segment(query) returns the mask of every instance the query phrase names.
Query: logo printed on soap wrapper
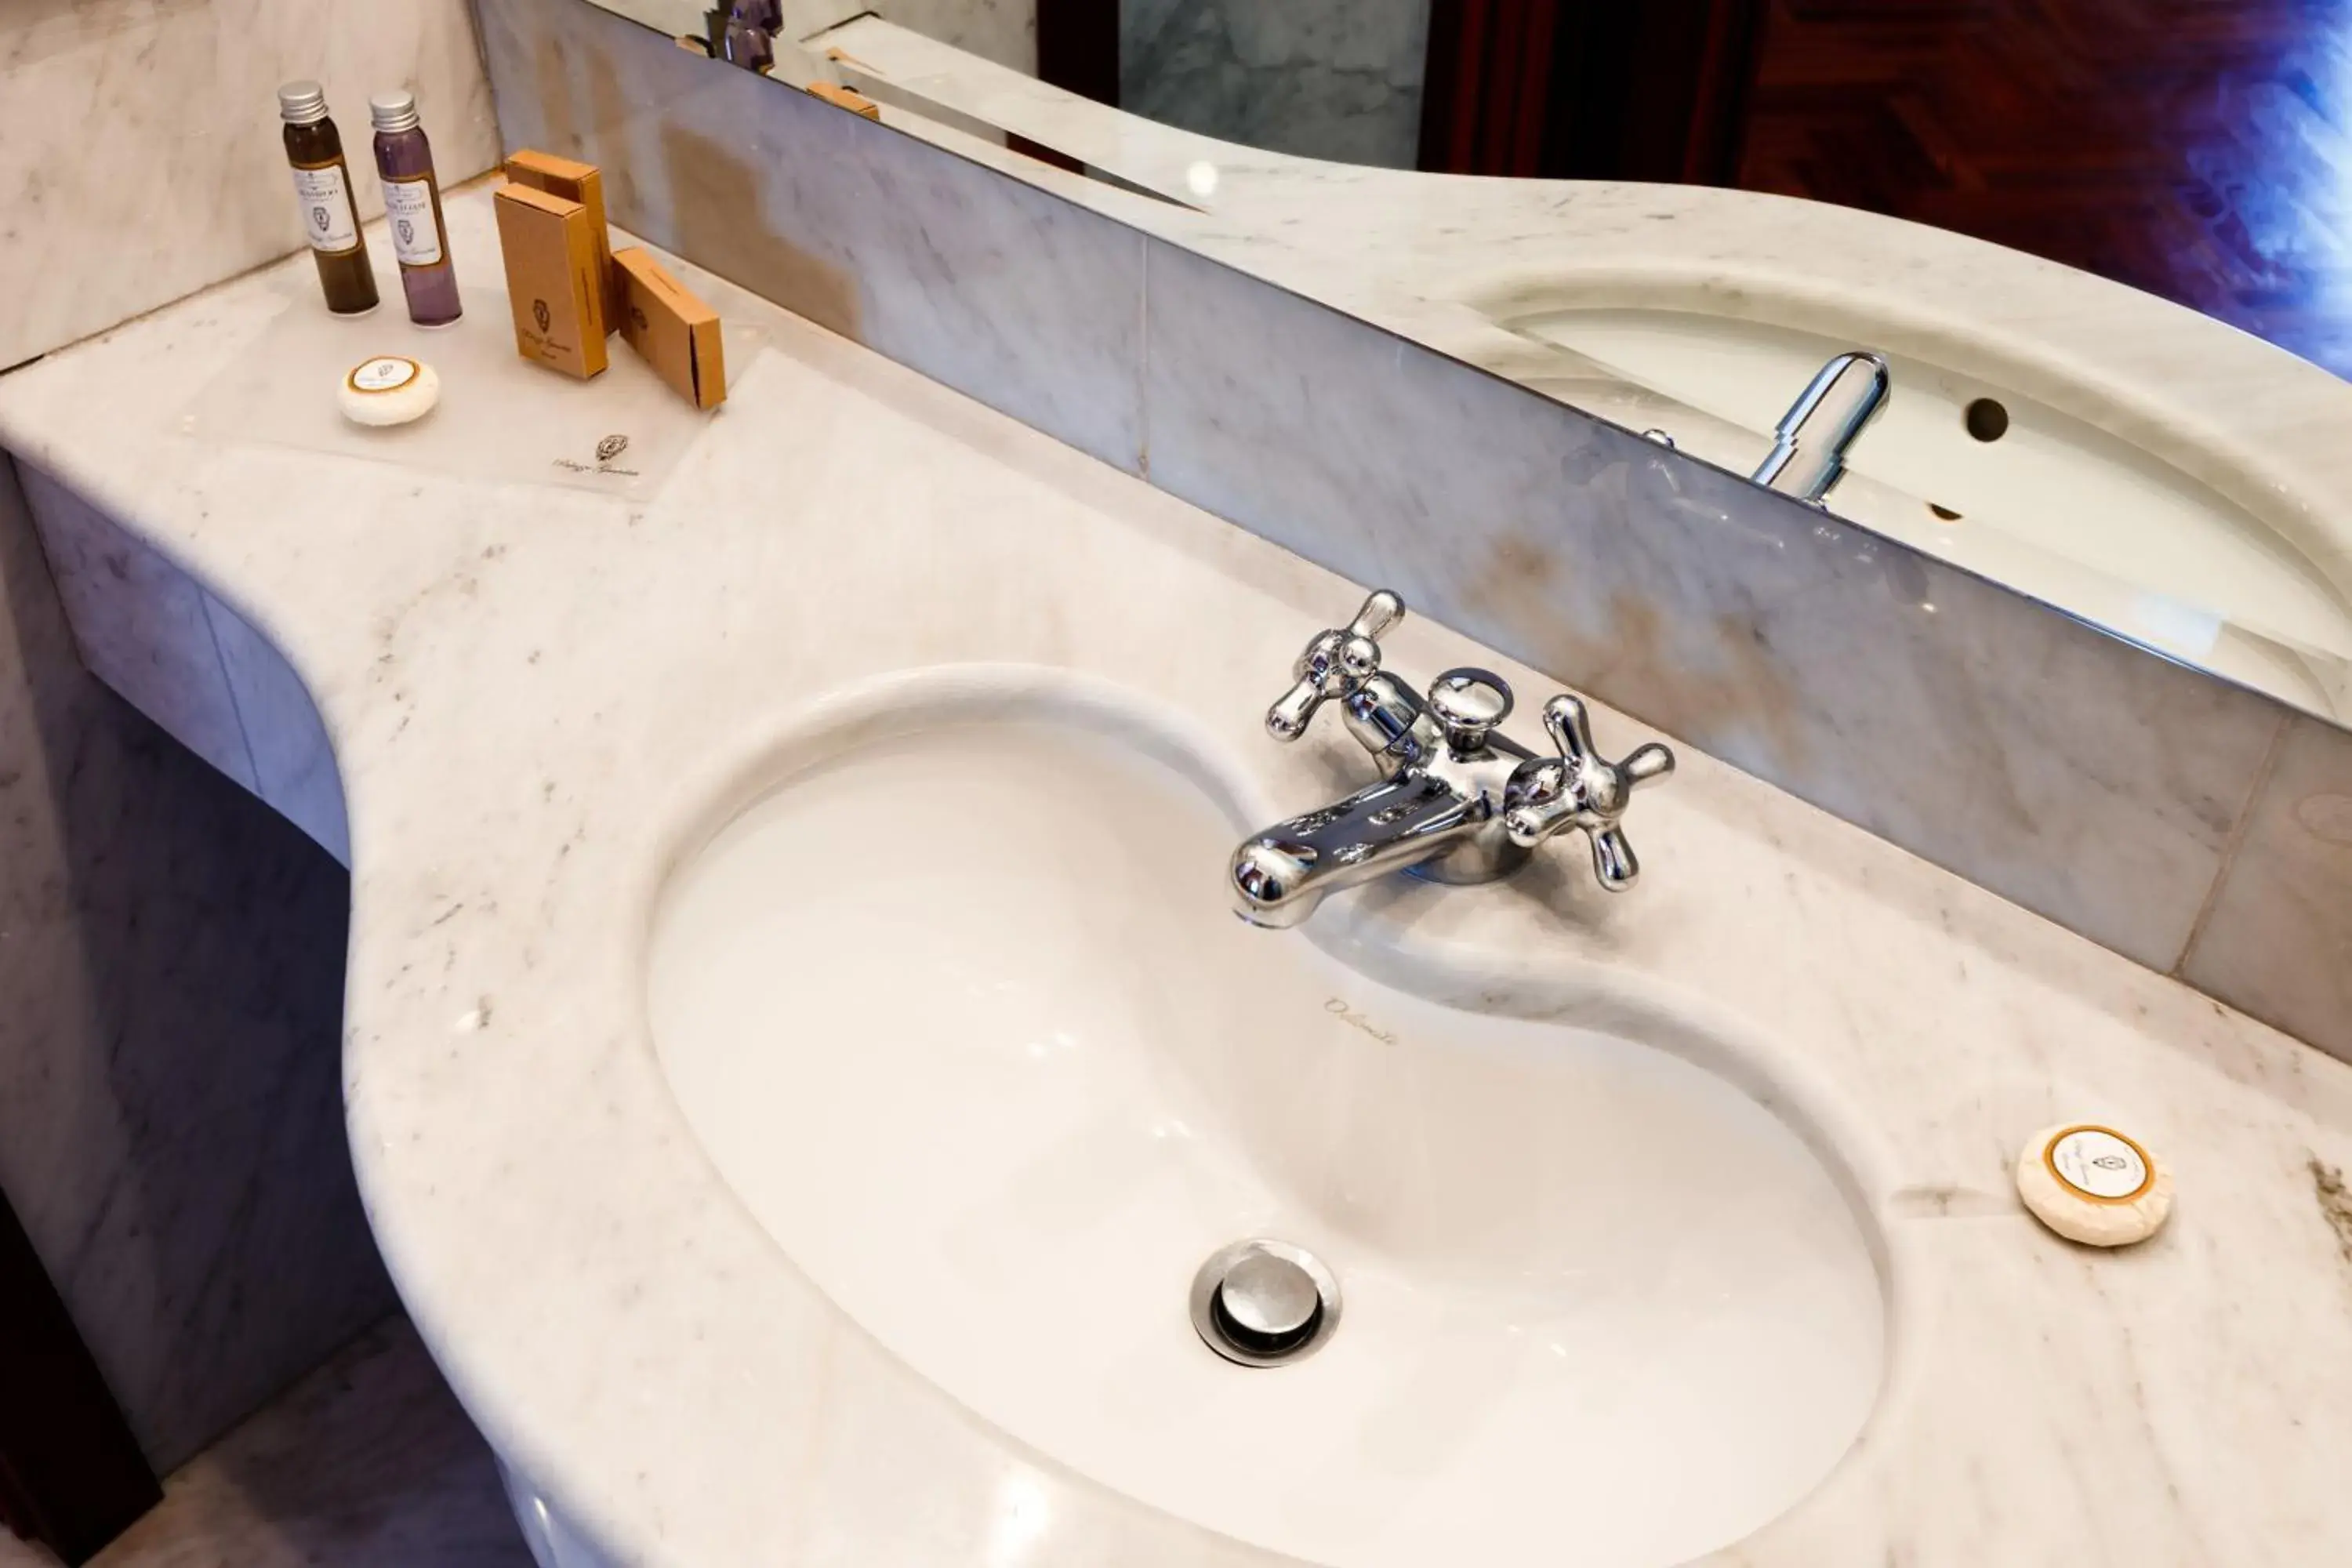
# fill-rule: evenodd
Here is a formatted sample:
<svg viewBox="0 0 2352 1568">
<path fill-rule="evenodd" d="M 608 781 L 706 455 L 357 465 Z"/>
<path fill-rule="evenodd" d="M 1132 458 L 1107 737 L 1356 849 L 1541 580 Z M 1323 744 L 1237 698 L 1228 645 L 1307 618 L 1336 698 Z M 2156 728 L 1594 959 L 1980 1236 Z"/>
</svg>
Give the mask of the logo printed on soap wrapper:
<svg viewBox="0 0 2352 1568">
<path fill-rule="evenodd" d="M 2127 1204 L 2144 1196 L 2155 1184 L 2155 1167 L 2143 1147 L 2111 1128 L 2092 1124 L 2080 1124 L 2063 1130 L 2044 1147 L 2042 1160 L 2051 1173 L 2076 1194 L 2098 1204 Z"/>
<path fill-rule="evenodd" d="M 540 331 L 543 333 L 549 330 L 551 321 L 551 310 L 544 299 L 537 299 L 533 300 L 532 316 Z"/>
<path fill-rule="evenodd" d="M 415 380 L 423 369 L 416 361 L 402 356 L 378 356 L 362 363 L 348 374 L 347 384 L 353 392 L 376 395 L 395 391 Z"/>
</svg>

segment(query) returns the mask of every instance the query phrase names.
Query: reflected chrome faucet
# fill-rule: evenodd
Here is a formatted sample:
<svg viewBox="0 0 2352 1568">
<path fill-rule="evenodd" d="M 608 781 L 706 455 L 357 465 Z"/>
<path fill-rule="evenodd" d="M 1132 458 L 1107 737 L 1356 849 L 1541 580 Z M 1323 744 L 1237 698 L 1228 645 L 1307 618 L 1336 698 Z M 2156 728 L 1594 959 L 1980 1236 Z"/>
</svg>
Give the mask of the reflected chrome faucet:
<svg viewBox="0 0 2352 1568">
<path fill-rule="evenodd" d="M 1890 371 L 1884 358 L 1873 353 L 1847 352 L 1827 361 L 1776 425 L 1772 447 L 1750 478 L 1757 483 L 1811 503 L 1821 503 L 1843 476 L 1846 451 L 1885 405 L 1890 394 Z"/>
<path fill-rule="evenodd" d="M 1538 758 L 1496 731 L 1514 707 L 1509 687 L 1496 674 L 1466 667 L 1441 674 L 1423 698 L 1382 668 L 1378 639 L 1403 617 L 1398 595 L 1382 590 L 1370 595 L 1349 626 L 1318 633 L 1294 665 L 1294 686 L 1267 710 L 1265 728 L 1280 742 L 1297 741 L 1323 703 L 1338 702 L 1346 729 L 1387 771 L 1387 777 L 1330 805 L 1280 823 L 1246 839 L 1232 856 L 1229 879 L 1237 914 L 1255 925 L 1285 929 L 1304 921 L 1328 895 L 1400 869 L 1439 883 L 1473 884 L 1496 880 L 1525 865 L 1535 847 L 1563 828 L 1580 828 L 1591 838 L 1595 870 L 1603 887 L 1620 892 L 1637 879 L 1639 865 L 1620 824 L 1634 787 L 1672 772 L 1674 754 L 1653 742 L 1613 764 L 1597 755 L 1583 701 L 1564 693 L 1545 705 L 1544 721 L 1559 754 Z"/>
<path fill-rule="evenodd" d="M 766 72 L 774 63 L 774 42 L 784 27 L 782 0 L 731 0 L 705 13 L 706 43 L 709 54 L 755 72 Z"/>
</svg>

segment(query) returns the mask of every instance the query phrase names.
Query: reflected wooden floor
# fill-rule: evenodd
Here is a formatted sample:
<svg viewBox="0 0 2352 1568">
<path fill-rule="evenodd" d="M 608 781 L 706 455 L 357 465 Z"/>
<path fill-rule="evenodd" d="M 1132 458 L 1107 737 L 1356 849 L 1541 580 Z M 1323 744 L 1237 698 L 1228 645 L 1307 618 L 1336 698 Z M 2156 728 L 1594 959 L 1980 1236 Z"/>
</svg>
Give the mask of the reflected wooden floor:
<svg viewBox="0 0 2352 1568">
<path fill-rule="evenodd" d="M 2352 378 L 2352 0 L 1772 0 L 1740 184 L 1912 218 L 2059 260 L 2189 305 Z"/>
</svg>

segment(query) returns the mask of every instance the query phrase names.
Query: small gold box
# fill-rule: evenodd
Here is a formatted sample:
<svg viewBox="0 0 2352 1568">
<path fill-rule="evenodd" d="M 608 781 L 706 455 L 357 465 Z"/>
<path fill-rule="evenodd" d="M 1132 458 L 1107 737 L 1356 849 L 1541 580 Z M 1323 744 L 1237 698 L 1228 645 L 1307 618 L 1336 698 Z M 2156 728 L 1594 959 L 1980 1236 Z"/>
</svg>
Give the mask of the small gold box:
<svg viewBox="0 0 2352 1568">
<path fill-rule="evenodd" d="M 598 166 L 526 148 L 512 154 L 505 161 L 504 171 L 510 181 L 585 206 L 598 258 L 598 276 L 602 283 L 603 318 L 607 333 L 617 329 L 620 317 L 619 285 L 611 274 L 611 254 L 608 221 Z"/>
<path fill-rule="evenodd" d="M 620 331 L 625 341 L 680 395 L 699 410 L 716 407 L 727 395 L 721 329 L 718 312 L 686 289 L 644 248 L 631 247 L 614 253 L 614 274 L 623 298 Z"/>
<path fill-rule="evenodd" d="M 494 192 L 494 204 L 520 355 L 583 380 L 600 374 L 608 367 L 598 250 L 592 238 L 587 207 L 522 184 L 508 184 Z"/>
</svg>

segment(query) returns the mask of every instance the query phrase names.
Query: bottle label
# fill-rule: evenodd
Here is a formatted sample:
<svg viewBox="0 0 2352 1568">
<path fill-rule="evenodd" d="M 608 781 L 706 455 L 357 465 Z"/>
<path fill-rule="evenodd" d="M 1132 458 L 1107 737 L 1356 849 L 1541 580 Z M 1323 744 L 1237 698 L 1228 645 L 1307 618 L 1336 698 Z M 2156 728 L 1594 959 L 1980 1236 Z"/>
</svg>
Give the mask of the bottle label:
<svg viewBox="0 0 2352 1568">
<path fill-rule="evenodd" d="M 400 263 L 412 268 L 438 265 L 443 258 L 441 240 L 435 219 L 432 183 L 428 177 L 401 181 L 385 181 L 383 186 L 387 218 L 394 252 Z"/>
<path fill-rule="evenodd" d="M 2108 1129 L 2094 1126 L 2072 1128 L 2051 1142 L 2044 1154 L 2051 1171 L 2079 1194 L 2105 1202 L 2124 1202 L 2136 1198 L 2151 1184 L 2152 1173 L 2145 1155 L 2137 1144 Z"/>
<path fill-rule="evenodd" d="M 314 250 L 328 254 L 342 254 L 355 249 L 359 242 L 358 229 L 342 165 L 334 163 L 318 167 L 296 167 L 292 172 L 309 243 Z"/>
</svg>

